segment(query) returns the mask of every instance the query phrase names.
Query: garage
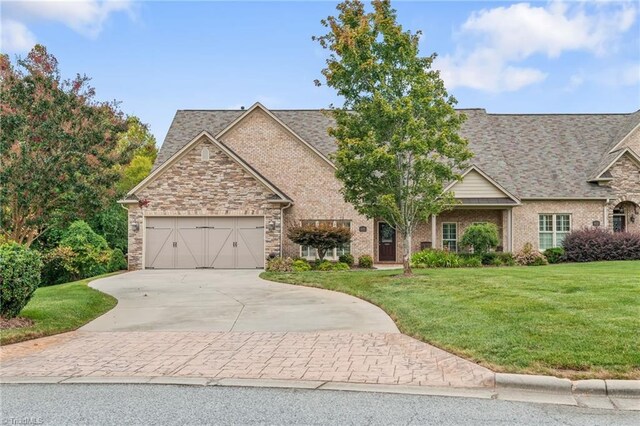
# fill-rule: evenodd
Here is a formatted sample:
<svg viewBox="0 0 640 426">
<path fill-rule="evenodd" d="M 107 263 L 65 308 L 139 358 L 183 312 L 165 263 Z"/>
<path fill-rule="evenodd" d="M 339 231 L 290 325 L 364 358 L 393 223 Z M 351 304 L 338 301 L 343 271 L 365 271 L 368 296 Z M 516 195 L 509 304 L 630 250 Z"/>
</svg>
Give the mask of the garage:
<svg viewBox="0 0 640 426">
<path fill-rule="evenodd" d="M 147 217 L 145 228 L 145 267 L 149 269 L 192 269 L 201 268 L 224 269 L 252 269 L 264 267 L 264 218 L 260 216 L 245 216 L 241 217 Z"/>
</svg>

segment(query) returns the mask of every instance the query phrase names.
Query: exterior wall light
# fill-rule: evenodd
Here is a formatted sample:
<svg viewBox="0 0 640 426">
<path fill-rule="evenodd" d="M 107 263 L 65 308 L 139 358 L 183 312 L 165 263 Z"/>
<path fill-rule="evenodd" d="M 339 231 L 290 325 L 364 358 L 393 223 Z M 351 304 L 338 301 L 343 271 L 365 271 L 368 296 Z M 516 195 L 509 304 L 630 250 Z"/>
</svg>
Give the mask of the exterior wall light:
<svg viewBox="0 0 640 426">
<path fill-rule="evenodd" d="M 271 231 L 275 230 L 276 226 L 275 222 L 274 221 L 270 221 L 268 224 L 268 229 Z"/>
<path fill-rule="evenodd" d="M 140 228 L 139 224 L 136 222 L 132 222 L 131 227 L 134 232 L 138 232 Z"/>
</svg>

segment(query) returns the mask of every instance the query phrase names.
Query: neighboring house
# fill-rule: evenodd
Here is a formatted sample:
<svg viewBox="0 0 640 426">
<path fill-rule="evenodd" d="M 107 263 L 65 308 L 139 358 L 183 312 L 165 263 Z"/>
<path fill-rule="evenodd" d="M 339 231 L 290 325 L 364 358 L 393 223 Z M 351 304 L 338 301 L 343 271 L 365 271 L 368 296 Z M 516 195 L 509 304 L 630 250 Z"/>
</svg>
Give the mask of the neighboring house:
<svg viewBox="0 0 640 426">
<path fill-rule="evenodd" d="M 304 222 L 326 222 L 349 227 L 355 235 L 350 246 L 336 249 L 327 256 L 332 259 L 349 250 L 354 256 L 370 254 L 376 262 L 401 262 L 400 236 L 386 223 L 362 216 L 343 200 L 330 156 L 337 146 L 327 132 L 333 120 L 321 110 L 269 110 L 258 103 L 247 110 L 178 110 L 151 173 L 121 201 L 129 210 L 129 268 L 262 268 L 268 254 L 314 258 L 314 250 L 294 244 L 286 237 L 289 226 Z M 487 114 L 483 109 L 469 109 L 461 132 L 476 155 L 461 181 L 447 187 L 461 203 L 419 225 L 413 237 L 413 251 L 425 247 L 457 249 L 465 228 L 474 223 L 485 222 L 497 224 L 501 241 L 500 251 L 518 251 L 528 241 L 540 250 L 559 245 L 570 230 L 595 226 L 616 231 L 640 231 L 640 111 L 630 114 L 551 114 L 529 115 Z"/>
</svg>

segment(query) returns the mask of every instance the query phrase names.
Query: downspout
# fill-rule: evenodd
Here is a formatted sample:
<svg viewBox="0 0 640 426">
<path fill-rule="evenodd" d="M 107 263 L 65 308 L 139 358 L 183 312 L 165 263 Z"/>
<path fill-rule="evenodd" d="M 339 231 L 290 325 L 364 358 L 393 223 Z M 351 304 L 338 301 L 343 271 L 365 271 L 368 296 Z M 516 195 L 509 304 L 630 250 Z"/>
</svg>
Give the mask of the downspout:
<svg viewBox="0 0 640 426">
<path fill-rule="evenodd" d="M 290 202 L 285 206 L 281 207 L 281 215 L 280 236 L 280 256 L 282 259 L 283 255 L 283 240 L 284 220 L 284 210 L 290 208 L 293 204 L 294 203 Z"/>
<path fill-rule="evenodd" d="M 610 202 L 610 199 L 606 199 L 605 203 L 603 207 L 603 223 L 604 225 L 603 227 L 606 231 L 608 228 L 608 212 L 607 207 Z"/>
</svg>

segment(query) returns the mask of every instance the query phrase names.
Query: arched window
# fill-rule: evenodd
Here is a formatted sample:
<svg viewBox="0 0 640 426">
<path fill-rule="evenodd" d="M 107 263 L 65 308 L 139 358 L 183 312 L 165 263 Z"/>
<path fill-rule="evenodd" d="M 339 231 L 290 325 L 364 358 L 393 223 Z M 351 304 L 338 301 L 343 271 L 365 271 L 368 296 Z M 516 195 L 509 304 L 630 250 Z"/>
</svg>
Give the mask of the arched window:
<svg viewBox="0 0 640 426">
<path fill-rule="evenodd" d="M 203 147 L 201 153 L 201 160 L 206 161 L 208 161 L 210 157 L 209 149 L 207 147 Z"/>
</svg>

